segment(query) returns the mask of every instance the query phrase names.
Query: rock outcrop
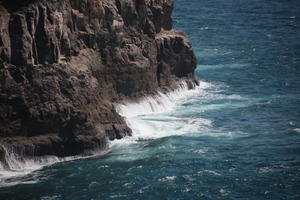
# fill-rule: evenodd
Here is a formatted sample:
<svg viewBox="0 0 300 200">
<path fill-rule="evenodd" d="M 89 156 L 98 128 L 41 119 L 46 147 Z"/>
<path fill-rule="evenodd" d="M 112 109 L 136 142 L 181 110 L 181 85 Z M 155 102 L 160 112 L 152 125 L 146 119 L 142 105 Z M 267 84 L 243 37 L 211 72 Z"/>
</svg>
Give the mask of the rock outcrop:
<svg viewBox="0 0 300 200">
<path fill-rule="evenodd" d="M 194 73 L 196 62 L 195 56 L 187 37 L 183 32 L 172 30 L 172 18 L 173 0 L 30 0 L 1 0 L 0 5 L 0 144 L 0 161 L 5 155 L 3 148 L 11 148 L 25 156 L 34 156 L 49 155 L 65 156 L 79 154 L 94 148 L 105 148 L 107 138 L 111 140 L 119 139 L 131 133 L 124 120 L 115 110 L 114 104 L 129 100 L 135 100 L 146 95 L 152 95 L 160 90 L 165 91 L 175 87 L 179 80 L 184 80 L 197 83 Z"/>
</svg>

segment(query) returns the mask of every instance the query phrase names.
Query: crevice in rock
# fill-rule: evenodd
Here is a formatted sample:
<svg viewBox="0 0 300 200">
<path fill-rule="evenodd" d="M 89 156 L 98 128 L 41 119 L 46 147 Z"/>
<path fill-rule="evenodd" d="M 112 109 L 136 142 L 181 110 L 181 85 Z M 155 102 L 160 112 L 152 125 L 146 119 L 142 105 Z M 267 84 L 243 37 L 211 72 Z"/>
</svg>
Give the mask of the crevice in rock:
<svg viewBox="0 0 300 200">
<path fill-rule="evenodd" d="M 1 80 L 0 91 L 0 144 L 25 146 L 29 144 L 35 146 L 34 155 L 52 154 L 60 156 L 72 155 L 100 146 L 104 148 L 107 138 L 114 140 L 132 134 L 125 121 L 116 111 L 112 105 L 125 101 L 135 101 L 140 98 L 173 88 L 182 79 L 194 80 L 194 70 L 196 66 L 196 58 L 186 35 L 180 31 L 171 30 L 172 24 L 171 12 L 173 8 L 173 0 L 160 1 L 154 0 L 90 0 L 86 1 L 76 0 L 47 1 L 43 0 L 20 0 L 16 1 L 6 0 L 0 4 L 1 19 L 10 25 L 0 27 L 0 76 Z"/>
</svg>

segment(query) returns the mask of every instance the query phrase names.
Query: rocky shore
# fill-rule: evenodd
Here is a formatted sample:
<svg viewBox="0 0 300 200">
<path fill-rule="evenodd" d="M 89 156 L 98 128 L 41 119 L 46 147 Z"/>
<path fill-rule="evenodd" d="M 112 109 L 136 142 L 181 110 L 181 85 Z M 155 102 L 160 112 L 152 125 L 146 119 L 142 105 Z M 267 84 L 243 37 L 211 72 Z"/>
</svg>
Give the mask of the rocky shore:
<svg viewBox="0 0 300 200">
<path fill-rule="evenodd" d="M 55 155 L 61 157 L 81 154 L 88 150 L 106 148 L 107 140 L 119 139 L 131 133 L 123 118 L 116 112 L 114 104 L 118 103 L 137 100 L 148 95 L 154 95 L 159 91 L 167 92 L 177 87 L 179 82 L 186 81 L 191 88 L 198 82 L 194 75 L 194 71 L 196 67 L 196 59 L 186 33 L 172 29 L 172 18 L 173 0 L 22 0 L 15 1 L 7 0 L 0 0 L 0 160 L 5 164 L 6 150 L 10 149 L 23 157 L 32 156 Z"/>
</svg>

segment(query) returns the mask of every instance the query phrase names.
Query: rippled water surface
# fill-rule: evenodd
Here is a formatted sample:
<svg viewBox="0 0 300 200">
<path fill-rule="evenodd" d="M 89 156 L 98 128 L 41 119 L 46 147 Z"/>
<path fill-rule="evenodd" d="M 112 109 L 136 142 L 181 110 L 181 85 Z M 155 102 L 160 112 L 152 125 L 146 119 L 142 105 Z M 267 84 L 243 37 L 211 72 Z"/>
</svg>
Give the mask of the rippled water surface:
<svg viewBox="0 0 300 200">
<path fill-rule="evenodd" d="M 197 75 L 202 79 L 200 88 L 191 92 L 181 91 L 170 97 L 161 97 L 159 107 L 155 113 L 146 112 L 147 102 L 121 109 L 123 115 L 128 116 L 128 122 L 135 132 L 133 137 L 112 143 L 111 151 L 103 156 L 54 164 L 20 178 L 13 178 L 7 182 L 20 182 L 19 184 L 0 188 L 0 199 L 86 200 L 91 199 L 244 199 L 263 199 L 300 199 L 300 0 L 176 0 L 174 15 L 174 24 L 177 29 L 185 30 L 189 35 L 198 59 Z M 132 110 L 134 115 L 127 111 Z"/>
</svg>

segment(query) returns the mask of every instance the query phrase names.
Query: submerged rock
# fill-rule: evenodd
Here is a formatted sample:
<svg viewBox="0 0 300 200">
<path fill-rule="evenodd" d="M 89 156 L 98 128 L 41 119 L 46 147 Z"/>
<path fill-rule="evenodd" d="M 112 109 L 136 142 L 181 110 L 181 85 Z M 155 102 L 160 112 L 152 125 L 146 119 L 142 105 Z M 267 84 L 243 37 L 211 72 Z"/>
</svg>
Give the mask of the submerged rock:
<svg viewBox="0 0 300 200">
<path fill-rule="evenodd" d="M 27 156 L 34 156 L 51 155 L 64 156 L 80 154 L 86 150 L 98 148 L 102 149 L 106 147 L 106 140 L 119 139 L 131 133 L 123 118 L 116 112 L 114 104 L 128 100 L 135 100 L 146 95 L 152 95 L 161 90 L 166 91 L 172 88 L 176 88 L 178 81 L 183 80 L 190 82 L 197 81 L 194 75 L 196 60 L 194 53 L 186 35 L 180 31 L 172 30 L 172 18 L 173 0 L 60 0 L 23 0 L 18 1 L 2 0 L 0 4 L 0 144 L 6 147 L 15 149 L 17 153 Z M 0 153 L 2 160 L 4 153 L 2 147 Z"/>
</svg>

